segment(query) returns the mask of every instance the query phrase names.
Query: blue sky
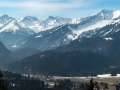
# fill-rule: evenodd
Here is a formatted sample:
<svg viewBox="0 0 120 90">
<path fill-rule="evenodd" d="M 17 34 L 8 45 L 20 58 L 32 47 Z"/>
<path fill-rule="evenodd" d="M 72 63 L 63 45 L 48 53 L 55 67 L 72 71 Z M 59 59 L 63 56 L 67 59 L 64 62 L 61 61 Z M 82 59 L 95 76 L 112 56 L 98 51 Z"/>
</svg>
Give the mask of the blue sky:
<svg viewBox="0 0 120 90">
<path fill-rule="evenodd" d="M 1 15 L 6 14 L 12 17 L 19 19 L 26 16 L 30 15 L 31 16 L 35 16 L 40 19 L 43 20 L 49 16 L 51 15 L 54 16 L 60 16 L 72 18 L 80 18 L 84 17 L 89 16 L 102 10 L 103 9 L 116 10 L 120 10 L 120 4 L 119 6 L 120 0 L 0 0 L 0 16 L 3 16 Z"/>
</svg>

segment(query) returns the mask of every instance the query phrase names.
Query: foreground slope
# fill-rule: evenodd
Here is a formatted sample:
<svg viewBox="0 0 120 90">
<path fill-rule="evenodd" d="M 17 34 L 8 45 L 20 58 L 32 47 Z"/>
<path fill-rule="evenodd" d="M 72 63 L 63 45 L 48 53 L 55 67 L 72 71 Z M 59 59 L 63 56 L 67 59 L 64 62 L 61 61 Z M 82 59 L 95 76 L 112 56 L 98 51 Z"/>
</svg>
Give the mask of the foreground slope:
<svg viewBox="0 0 120 90">
<path fill-rule="evenodd" d="M 32 55 L 32 56 L 27 57 L 20 61 L 15 62 L 8 65 L 8 70 L 11 70 L 17 72 L 31 74 L 38 74 L 59 75 L 83 75 L 86 71 L 86 74 L 91 74 L 88 72 L 97 72 L 98 69 L 100 73 L 104 69 L 111 67 L 109 66 L 113 64 L 112 60 L 101 55 L 95 53 L 89 52 L 82 52 L 78 51 L 66 52 L 58 53 L 51 51 L 47 51 L 40 53 Z"/>
</svg>

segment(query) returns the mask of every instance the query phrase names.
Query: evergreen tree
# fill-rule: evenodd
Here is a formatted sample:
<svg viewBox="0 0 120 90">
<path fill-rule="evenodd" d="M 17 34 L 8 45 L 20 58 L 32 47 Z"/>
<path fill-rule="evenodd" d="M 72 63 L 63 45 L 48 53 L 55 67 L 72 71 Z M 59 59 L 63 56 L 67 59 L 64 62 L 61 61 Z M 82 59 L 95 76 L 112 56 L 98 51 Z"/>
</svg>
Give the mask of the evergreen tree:
<svg viewBox="0 0 120 90">
<path fill-rule="evenodd" d="M 90 83 L 87 87 L 87 90 L 94 90 L 95 85 L 94 84 L 93 79 L 91 77 Z"/>
<path fill-rule="evenodd" d="M 3 78 L 3 75 L 0 71 L 0 90 L 8 90 L 7 85 L 7 84 Z"/>
<path fill-rule="evenodd" d="M 57 90 L 57 85 L 55 81 L 54 88 L 53 86 L 54 90 Z"/>
</svg>

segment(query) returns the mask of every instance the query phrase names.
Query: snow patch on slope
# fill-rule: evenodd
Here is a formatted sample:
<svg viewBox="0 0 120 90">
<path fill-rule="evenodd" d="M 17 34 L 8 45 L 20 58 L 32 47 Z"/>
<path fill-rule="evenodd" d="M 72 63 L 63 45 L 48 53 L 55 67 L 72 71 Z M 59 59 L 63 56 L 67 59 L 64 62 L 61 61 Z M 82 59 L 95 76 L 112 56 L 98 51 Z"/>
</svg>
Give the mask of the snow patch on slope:
<svg viewBox="0 0 120 90">
<path fill-rule="evenodd" d="M 91 24 L 90 22 L 90 24 L 86 24 L 82 26 L 80 26 L 76 29 L 71 29 L 72 32 L 78 36 L 76 37 L 75 38 L 75 39 L 84 32 L 91 30 L 96 30 L 94 29 L 100 28 L 104 26 L 105 26 L 111 22 L 113 22 L 113 20 L 105 20 L 95 23 Z"/>
<path fill-rule="evenodd" d="M 110 37 L 106 38 L 102 38 L 108 41 L 109 40 L 113 40 L 113 38 Z"/>
<path fill-rule="evenodd" d="M 118 11 L 114 11 L 113 14 L 113 18 L 112 19 L 118 18 L 120 15 L 120 10 L 116 10 Z"/>
<path fill-rule="evenodd" d="M 41 35 L 39 35 L 34 38 L 39 38 L 43 36 Z"/>
<path fill-rule="evenodd" d="M 11 46 L 14 48 L 18 48 L 20 46 L 15 45 Z"/>
</svg>

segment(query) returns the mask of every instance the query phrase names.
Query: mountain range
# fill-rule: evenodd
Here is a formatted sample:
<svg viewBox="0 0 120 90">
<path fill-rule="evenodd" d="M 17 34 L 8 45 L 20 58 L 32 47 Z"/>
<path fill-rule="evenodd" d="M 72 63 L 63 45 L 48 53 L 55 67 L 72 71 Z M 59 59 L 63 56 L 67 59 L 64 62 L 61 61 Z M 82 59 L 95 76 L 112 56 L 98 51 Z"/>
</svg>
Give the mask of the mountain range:
<svg viewBox="0 0 120 90">
<path fill-rule="evenodd" d="M 64 18 L 59 16 L 55 17 L 51 16 L 45 20 L 42 21 L 36 18 L 37 17 L 28 16 L 21 19 L 18 19 L 18 20 L 14 18 L 8 16 L 8 15 L 4 15 L 0 17 L 0 35 L 1 39 L 0 40 L 2 40 L 9 49 L 11 48 L 15 48 L 19 46 L 16 46 L 16 43 L 20 40 L 26 38 L 28 36 L 44 31 L 55 27 L 69 23 L 73 23 L 76 22 L 77 19 Z"/>
<path fill-rule="evenodd" d="M 106 36 L 119 31 L 120 14 L 120 10 L 115 10 L 117 11 L 111 10 L 107 10 L 105 9 L 93 15 L 83 18 L 75 18 L 73 19 L 69 18 L 65 18 L 58 16 L 56 17 L 50 16 L 45 20 L 40 20 L 35 17 L 29 16 L 25 17 L 22 19 L 17 20 L 17 19 L 7 16 L 9 15 L 4 15 L 0 17 L 0 39 L 6 46 L 8 48 L 12 50 L 12 49 L 29 47 L 30 48 L 35 48 L 43 51 L 46 50 L 55 48 L 61 46 L 66 45 L 76 39 L 83 37 L 95 37 L 93 36 L 102 37 L 106 37 Z"/>
</svg>

